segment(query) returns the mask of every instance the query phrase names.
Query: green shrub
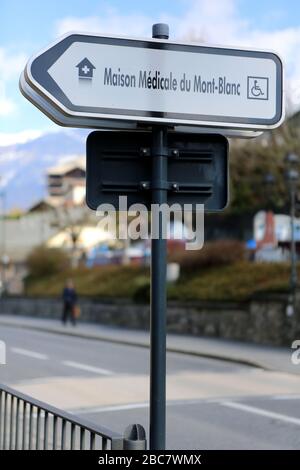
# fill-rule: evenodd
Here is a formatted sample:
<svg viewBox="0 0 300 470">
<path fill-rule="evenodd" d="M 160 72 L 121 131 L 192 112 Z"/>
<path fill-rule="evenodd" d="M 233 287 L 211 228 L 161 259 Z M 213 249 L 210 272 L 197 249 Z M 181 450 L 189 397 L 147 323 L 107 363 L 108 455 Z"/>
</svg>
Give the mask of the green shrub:
<svg viewBox="0 0 300 470">
<path fill-rule="evenodd" d="M 191 300 L 244 300 L 258 293 L 274 291 L 281 292 L 288 290 L 288 285 L 290 268 L 288 264 L 284 263 L 251 263 L 247 261 L 243 261 L 232 265 L 212 267 L 206 270 L 188 273 L 175 284 L 170 286 L 168 290 L 169 295 L 169 299 L 184 301 Z"/>
<path fill-rule="evenodd" d="M 254 294 L 273 291 L 280 292 L 287 292 L 289 287 L 290 265 L 286 263 L 251 263 L 247 261 L 240 261 L 235 263 L 211 266 L 201 269 L 182 271 L 180 278 L 177 282 L 168 286 L 168 299 L 180 301 L 215 300 L 227 300 L 234 301 L 245 300 Z M 148 303 L 150 296 L 150 283 L 149 268 L 134 266 L 99 266 L 92 268 L 84 267 L 62 271 L 50 276 L 32 278 L 26 285 L 26 294 L 37 297 L 50 296 L 59 296 L 66 280 L 72 278 L 79 296 L 88 296 L 101 299 L 131 299 L 138 303 Z M 297 270 L 300 279 L 300 263 Z"/>
<path fill-rule="evenodd" d="M 139 287 L 139 279 L 146 279 L 149 269 L 135 266 L 104 265 L 106 266 L 97 266 L 92 268 L 82 267 L 74 269 L 68 269 L 51 276 L 46 276 L 32 279 L 26 286 L 26 294 L 39 297 L 44 296 L 59 296 L 68 277 L 72 279 L 79 296 L 86 296 L 106 298 L 132 298 L 136 289 Z"/>
<path fill-rule="evenodd" d="M 146 303 L 150 301 L 150 280 L 149 276 L 140 276 L 134 281 L 135 288 L 133 293 L 132 298 L 135 303 Z"/>
<path fill-rule="evenodd" d="M 207 242 L 201 250 L 186 250 L 183 248 L 173 253 L 169 257 L 170 261 L 179 263 L 183 271 L 188 272 L 203 268 L 218 266 L 231 265 L 234 263 L 239 262 L 245 259 L 245 248 L 242 242 L 234 240 L 219 240 L 221 241 Z"/>
<path fill-rule="evenodd" d="M 41 278 L 54 275 L 66 270 L 70 265 L 70 260 L 67 254 L 63 250 L 56 248 L 48 248 L 44 246 L 39 246 L 32 251 L 29 255 L 27 259 L 27 265 L 28 269 L 29 279 L 35 278 Z"/>
</svg>

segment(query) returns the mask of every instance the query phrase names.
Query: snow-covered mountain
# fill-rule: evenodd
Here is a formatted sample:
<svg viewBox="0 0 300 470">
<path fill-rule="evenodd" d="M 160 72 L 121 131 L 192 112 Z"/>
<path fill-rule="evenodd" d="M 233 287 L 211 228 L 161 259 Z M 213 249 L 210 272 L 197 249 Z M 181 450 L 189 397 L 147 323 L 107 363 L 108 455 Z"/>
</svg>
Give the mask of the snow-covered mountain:
<svg viewBox="0 0 300 470">
<path fill-rule="evenodd" d="M 7 210 L 15 207 L 26 209 L 46 195 L 46 170 L 55 165 L 60 161 L 71 157 L 85 155 L 85 139 L 90 131 L 75 129 L 68 129 L 46 133 L 33 140 L 20 144 L 5 146 L 0 146 L 0 167 L 1 189 L 4 188 L 6 199 L 6 206 Z"/>
</svg>

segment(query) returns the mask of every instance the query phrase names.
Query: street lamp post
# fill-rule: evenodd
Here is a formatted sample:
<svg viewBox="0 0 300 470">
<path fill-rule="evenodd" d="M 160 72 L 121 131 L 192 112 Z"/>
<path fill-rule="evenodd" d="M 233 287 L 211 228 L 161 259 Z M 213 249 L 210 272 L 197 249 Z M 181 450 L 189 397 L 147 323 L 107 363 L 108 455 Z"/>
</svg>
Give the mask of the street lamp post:
<svg viewBox="0 0 300 470">
<path fill-rule="evenodd" d="M 265 208 L 269 211 L 272 211 L 273 209 L 272 198 L 273 189 L 276 182 L 276 180 L 273 174 L 269 172 L 270 173 L 265 174 L 263 180 L 264 185 L 265 185 L 267 196 L 267 208 Z"/>
<path fill-rule="evenodd" d="M 299 172 L 294 168 L 299 162 L 299 156 L 293 153 L 290 153 L 286 155 L 285 161 L 287 165 L 287 169 L 285 174 L 288 185 L 290 198 L 290 216 L 291 238 L 291 265 L 290 284 L 291 292 L 293 300 L 293 307 L 295 312 L 295 293 L 297 285 L 297 262 L 296 243 L 294 230 L 295 222 L 296 197 L 297 191 L 297 186 L 299 179 Z"/>
<path fill-rule="evenodd" d="M 297 283 L 297 270 L 296 263 L 297 259 L 296 252 L 296 246 L 294 225 L 295 219 L 295 202 L 296 190 L 294 182 L 296 182 L 298 178 L 298 171 L 294 175 L 290 175 L 290 178 L 295 178 L 295 181 L 291 180 L 290 189 L 290 196 L 291 204 L 290 208 L 291 226 L 291 286 L 293 291 L 295 290 Z M 290 170 L 294 172 L 296 170 Z"/>
</svg>

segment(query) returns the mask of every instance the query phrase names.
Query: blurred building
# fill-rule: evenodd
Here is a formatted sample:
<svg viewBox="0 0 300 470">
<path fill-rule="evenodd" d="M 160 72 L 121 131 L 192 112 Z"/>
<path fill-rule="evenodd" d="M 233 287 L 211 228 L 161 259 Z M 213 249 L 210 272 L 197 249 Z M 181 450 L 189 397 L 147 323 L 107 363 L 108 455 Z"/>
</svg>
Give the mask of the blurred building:
<svg viewBox="0 0 300 470">
<path fill-rule="evenodd" d="M 37 202 L 19 217 L 13 218 L 6 217 L 2 222 L 3 226 L 2 230 L 4 250 L 8 261 L 4 271 L 9 292 L 17 292 L 22 290 L 22 280 L 26 274 L 26 259 L 31 251 L 36 247 L 43 244 L 62 248 L 68 250 L 72 242 L 73 231 L 77 230 L 80 235 L 78 247 L 83 251 L 92 244 L 91 238 L 95 237 L 99 241 L 103 234 L 95 234 L 96 228 L 92 227 L 93 236 L 90 231 L 85 229 L 85 225 L 95 225 L 94 215 L 87 209 L 84 203 L 85 197 L 85 159 L 81 157 L 74 158 L 48 169 L 46 174 L 47 196 L 43 199 Z"/>
<path fill-rule="evenodd" d="M 254 218 L 254 238 L 256 242 L 256 260 L 263 261 L 285 261 L 289 259 L 290 255 L 291 233 L 292 235 L 291 219 L 289 215 L 281 214 L 275 214 L 270 211 L 259 211 Z M 296 248 L 298 255 L 300 252 L 300 218 L 295 218 L 293 229 L 294 238 L 296 242 Z"/>
<path fill-rule="evenodd" d="M 7 288 L 10 293 L 18 293 L 22 292 L 23 284 L 23 277 L 27 274 L 26 263 L 26 259 L 33 248 L 44 243 L 57 232 L 57 228 L 53 226 L 54 219 L 54 215 L 53 211 L 46 211 L 44 212 L 34 212 L 25 214 L 17 218 L 6 218 L 3 222 L 3 228 L 2 232 L 3 240 L 3 245 L 2 249 L 7 259 L 5 266 L 2 266 L 3 276 L 6 280 Z"/>
<path fill-rule="evenodd" d="M 55 206 L 64 204 L 73 205 L 77 205 L 82 204 L 85 198 L 85 178 L 86 174 L 84 157 L 80 157 L 69 161 L 48 169 L 47 174 L 47 181 L 48 197 L 47 202 Z"/>
</svg>

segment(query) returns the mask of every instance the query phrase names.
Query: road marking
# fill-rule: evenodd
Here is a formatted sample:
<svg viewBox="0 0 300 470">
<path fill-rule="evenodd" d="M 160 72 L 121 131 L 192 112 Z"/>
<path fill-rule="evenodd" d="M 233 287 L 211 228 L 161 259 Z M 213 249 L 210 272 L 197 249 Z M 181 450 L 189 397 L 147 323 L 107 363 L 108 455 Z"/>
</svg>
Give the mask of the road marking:
<svg viewBox="0 0 300 470">
<path fill-rule="evenodd" d="M 251 413 L 256 414 L 270 418 L 279 420 L 294 424 L 300 426 L 300 419 L 278 413 L 273 412 L 259 408 L 247 405 L 241 404 L 243 403 L 225 402 L 221 402 L 220 404 L 227 407 Z"/>
<path fill-rule="evenodd" d="M 121 405 L 117 405 L 87 408 L 72 409 L 68 411 L 77 414 L 86 414 L 107 412 L 116 411 L 123 411 L 135 409 L 149 408 L 149 402 L 141 402 L 139 403 L 133 403 Z M 219 400 L 212 400 L 173 400 L 167 402 L 167 407 L 176 406 L 187 406 L 208 403 L 219 403 Z"/>
<path fill-rule="evenodd" d="M 272 399 L 277 400 L 298 400 L 300 399 L 300 395 L 276 395 L 278 396 L 273 396 Z"/>
<path fill-rule="evenodd" d="M 115 374 L 112 371 L 100 368 L 94 367 L 89 365 L 71 361 L 62 361 L 62 364 L 66 366 L 71 367 L 98 374 L 110 376 Z"/>
<path fill-rule="evenodd" d="M 148 408 L 150 403 L 144 402 L 135 403 L 120 405 L 105 406 L 95 407 L 90 407 L 70 409 L 67 411 L 77 414 L 88 414 L 97 413 L 126 410 Z M 167 407 L 178 406 L 191 406 L 198 405 L 215 404 L 233 407 L 236 408 L 235 403 L 223 401 L 227 399 L 225 398 L 205 399 L 177 400 L 173 400 L 167 401 Z M 278 396 L 272 396 L 268 397 L 262 396 L 263 399 L 267 398 L 276 399 Z M 260 412 L 265 410 L 257 408 Z M 281 416 L 286 416 L 284 415 L 278 415 Z M 273 418 L 274 413 L 272 413 Z M 237 397 L 234 398 L 237 399 Z"/>
<path fill-rule="evenodd" d="M 106 406 L 103 407 L 87 408 L 72 410 L 69 411 L 78 414 L 82 414 L 99 413 L 104 412 L 119 411 L 137 409 L 147 408 L 149 407 L 149 403 L 144 402 L 146 403 L 136 403 L 124 405 Z"/>
<path fill-rule="evenodd" d="M 11 347 L 13 348 L 10 348 L 12 352 L 18 354 L 26 356 L 37 359 L 43 360 L 47 360 L 49 359 L 48 356 L 34 351 L 26 350 L 26 349 Z"/>
</svg>

